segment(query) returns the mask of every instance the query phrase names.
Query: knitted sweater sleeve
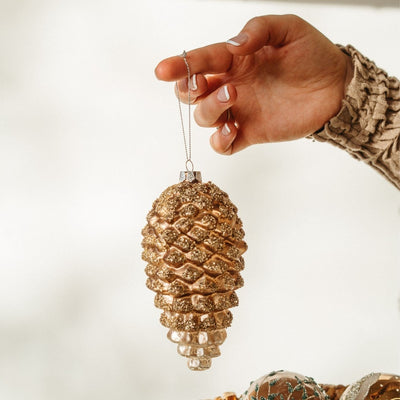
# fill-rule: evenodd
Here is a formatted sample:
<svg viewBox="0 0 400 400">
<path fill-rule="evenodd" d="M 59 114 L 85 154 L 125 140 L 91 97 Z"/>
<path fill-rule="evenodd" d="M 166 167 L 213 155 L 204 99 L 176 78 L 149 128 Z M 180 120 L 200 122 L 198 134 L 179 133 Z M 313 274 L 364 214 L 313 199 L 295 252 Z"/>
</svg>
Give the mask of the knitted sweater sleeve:
<svg viewBox="0 0 400 400">
<path fill-rule="evenodd" d="M 340 48 L 352 58 L 354 69 L 354 76 L 347 89 L 345 97 L 342 103 L 342 107 L 338 114 L 325 124 L 321 130 L 311 135 L 316 141 L 328 142 L 345 150 L 357 159 L 362 160 L 374 168 L 400 189 L 400 83 L 398 79 L 388 76 L 386 72 L 381 69 L 351 46 Z"/>
</svg>

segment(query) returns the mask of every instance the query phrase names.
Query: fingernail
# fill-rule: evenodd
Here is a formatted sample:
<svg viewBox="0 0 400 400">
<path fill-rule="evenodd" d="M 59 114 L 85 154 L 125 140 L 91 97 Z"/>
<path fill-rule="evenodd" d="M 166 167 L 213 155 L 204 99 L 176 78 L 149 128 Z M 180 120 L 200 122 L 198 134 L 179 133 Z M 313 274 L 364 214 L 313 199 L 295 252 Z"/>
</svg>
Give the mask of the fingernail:
<svg viewBox="0 0 400 400">
<path fill-rule="evenodd" d="M 221 87 L 218 92 L 217 95 L 217 99 L 221 102 L 226 102 L 230 100 L 230 97 L 228 89 L 226 85 L 222 87 Z"/>
<path fill-rule="evenodd" d="M 190 90 L 194 91 L 198 89 L 197 84 L 197 75 L 195 74 L 193 74 L 192 77 L 190 84 Z"/>
<path fill-rule="evenodd" d="M 226 44 L 227 43 L 237 47 L 242 45 L 246 43 L 248 41 L 248 37 L 247 34 L 243 33 L 241 33 L 236 36 L 228 40 L 227 40 Z"/>
<path fill-rule="evenodd" d="M 222 126 L 221 133 L 223 136 L 227 136 L 231 133 L 231 129 L 230 129 L 228 124 L 226 123 Z"/>
</svg>

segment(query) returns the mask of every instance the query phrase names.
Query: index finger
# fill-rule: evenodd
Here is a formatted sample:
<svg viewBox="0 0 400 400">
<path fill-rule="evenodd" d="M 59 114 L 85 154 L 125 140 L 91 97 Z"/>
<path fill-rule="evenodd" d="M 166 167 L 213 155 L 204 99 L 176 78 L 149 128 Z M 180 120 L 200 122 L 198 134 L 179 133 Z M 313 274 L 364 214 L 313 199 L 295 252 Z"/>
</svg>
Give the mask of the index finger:
<svg viewBox="0 0 400 400">
<path fill-rule="evenodd" d="M 186 58 L 190 67 L 191 75 L 198 73 L 208 74 L 211 73 L 222 73 L 228 71 L 231 65 L 233 56 L 227 49 L 226 43 L 224 42 L 210 45 L 187 52 Z M 158 64 L 155 70 L 156 77 L 161 80 L 168 81 L 175 81 L 187 77 L 187 68 L 182 56 L 174 56 L 163 60 Z"/>
</svg>

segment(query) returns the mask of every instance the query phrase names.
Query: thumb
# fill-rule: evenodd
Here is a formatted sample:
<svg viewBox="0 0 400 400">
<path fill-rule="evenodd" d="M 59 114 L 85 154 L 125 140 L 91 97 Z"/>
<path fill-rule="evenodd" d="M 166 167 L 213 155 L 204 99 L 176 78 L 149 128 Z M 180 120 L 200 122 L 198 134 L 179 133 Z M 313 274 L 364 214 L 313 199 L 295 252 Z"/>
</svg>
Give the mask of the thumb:
<svg viewBox="0 0 400 400">
<path fill-rule="evenodd" d="M 294 15 L 269 15 L 252 18 L 248 21 L 240 33 L 227 41 L 227 48 L 233 55 L 245 55 L 253 53 L 265 46 L 281 47 L 303 36 L 311 25 L 299 17 Z"/>
</svg>

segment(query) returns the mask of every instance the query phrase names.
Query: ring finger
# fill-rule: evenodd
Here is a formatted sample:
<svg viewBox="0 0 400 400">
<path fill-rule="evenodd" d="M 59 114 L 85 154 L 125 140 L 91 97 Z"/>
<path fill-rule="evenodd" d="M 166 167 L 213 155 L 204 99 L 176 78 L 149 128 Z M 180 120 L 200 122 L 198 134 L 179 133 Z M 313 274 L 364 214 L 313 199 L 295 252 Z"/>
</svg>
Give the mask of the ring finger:
<svg viewBox="0 0 400 400">
<path fill-rule="evenodd" d="M 192 104 L 195 103 L 197 98 L 207 92 L 208 84 L 206 78 L 201 74 L 194 74 L 190 77 L 189 86 L 188 84 L 188 80 L 187 78 L 177 81 L 175 87 L 175 94 L 180 96 L 179 97 L 182 102 L 187 104 L 189 101 L 189 93 L 190 95 L 190 101 Z M 189 87 L 190 90 L 188 90 L 188 85 Z"/>
<path fill-rule="evenodd" d="M 230 84 L 225 84 L 200 101 L 194 112 L 194 118 L 198 125 L 204 127 L 211 127 L 221 125 L 221 115 L 227 110 L 236 102 L 237 94 L 234 86 Z"/>
</svg>

